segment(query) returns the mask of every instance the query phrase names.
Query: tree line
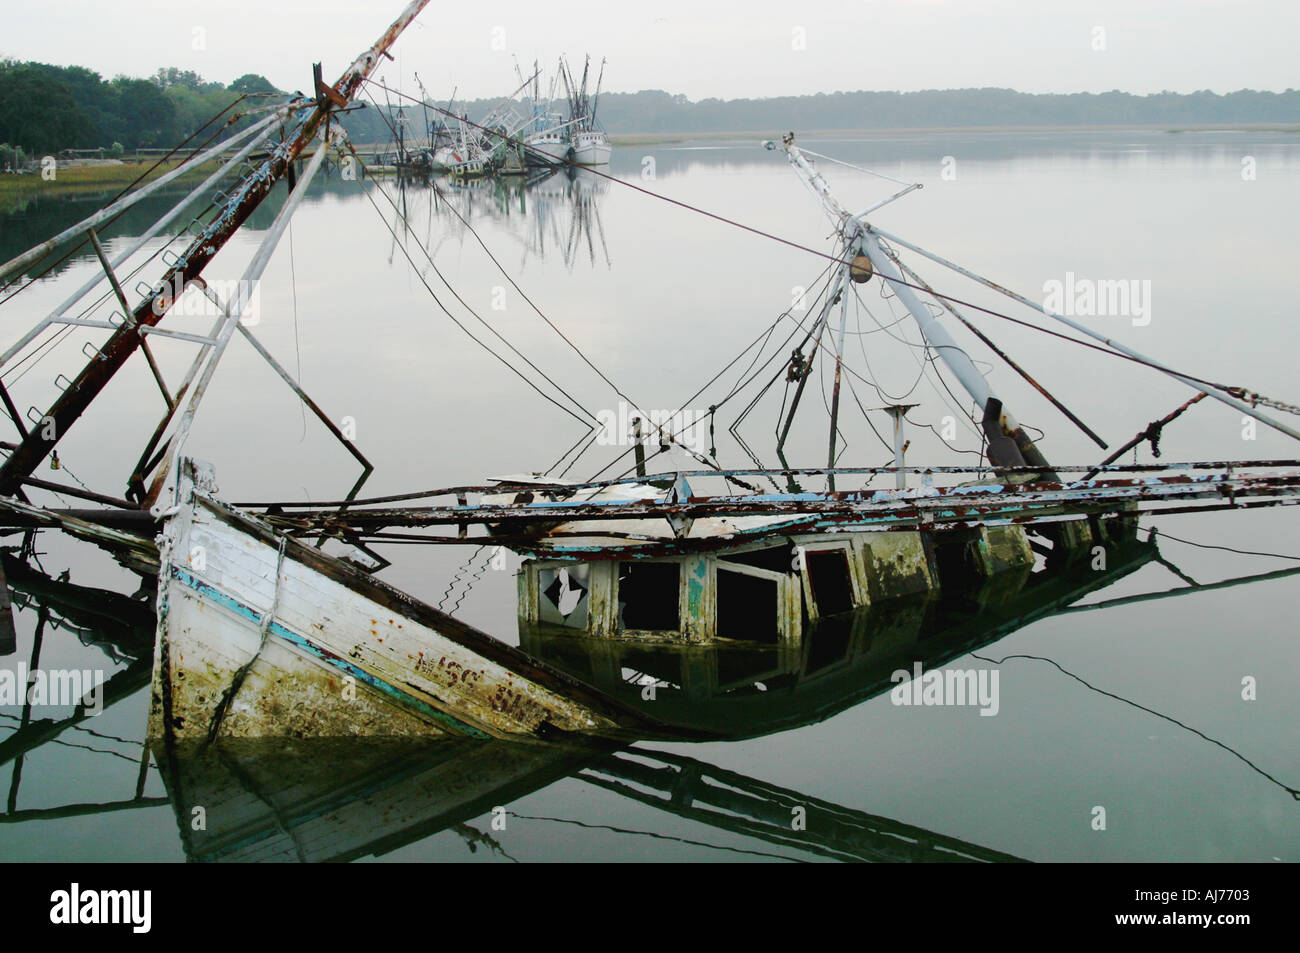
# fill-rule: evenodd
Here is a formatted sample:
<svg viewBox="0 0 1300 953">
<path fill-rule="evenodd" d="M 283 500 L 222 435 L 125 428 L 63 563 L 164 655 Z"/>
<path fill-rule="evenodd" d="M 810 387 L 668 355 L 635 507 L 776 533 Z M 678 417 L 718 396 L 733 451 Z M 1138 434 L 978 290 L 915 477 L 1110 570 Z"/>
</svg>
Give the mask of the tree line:
<svg viewBox="0 0 1300 953">
<path fill-rule="evenodd" d="M 896 92 L 861 91 L 759 99 L 708 99 L 693 101 L 658 90 L 600 95 L 597 117 L 609 132 L 700 132 L 832 129 L 872 129 L 975 126 L 1156 125 L 1243 123 L 1300 123 L 1300 90 L 1289 89 L 1282 93 L 1248 90 L 1219 94 L 1207 90 L 1190 93 L 1165 92 L 1143 95 L 1114 91 L 1104 93 L 1035 94 L 1000 88 L 982 88 Z"/>
<path fill-rule="evenodd" d="M 1035 94 L 1000 88 L 911 91 L 907 92 L 863 91 L 756 99 L 706 99 L 695 101 L 660 90 L 600 94 L 597 118 L 610 133 L 673 133 L 978 126 L 1028 126 L 1136 124 L 1300 123 L 1300 90 L 1172 93 L 1138 95 L 1122 92 L 1059 94 Z M 147 79 L 120 76 L 107 80 L 88 68 L 9 60 L 0 61 L 0 149 L 19 147 L 30 157 L 72 148 L 121 151 L 176 145 L 241 94 L 278 92 L 266 78 L 250 73 L 228 84 L 205 81 L 195 72 L 166 67 Z M 348 113 L 343 123 L 356 142 L 383 142 L 392 139 L 397 103 Z M 414 105 L 404 106 L 409 132 L 423 139 L 426 119 L 437 120 L 442 114 Z M 499 103 L 497 98 L 454 103 L 453 110 L 475 120 Z"/>
<path fill-rule="evenodd" d="M 245 93 L 276 93 L 274 86 L 261 76 L 249 73 L 228 84 L 204 81 L 197 73 L 173 68 L 160 69 L 148 79 L 119 76 L 108 81 L 92 70 L 78 66 L 60 66 L 9 59 L 0 61 L 0 142 L 33 157 L 66 149 L 99 149 L 119 153 L 139 148 L 169 147 L 185 139 L 223 108 Z"/>
<path fill-rule="evenodd" d="M 747 131 L 774 133 L 790 130 L 1119 125 L 1300 124 L 1300 90 L 1289 89 L 1282 93 L 1248 90 L 1219 94 L 1207 90 L 1190 93 L 1165 92 L 1142 95 L 1121 92 L 1060 94 L 1034 94 L 999 88 L 900 92 L 849 92 L 756 99 L 706 99 L 695 101 L 660 90 L 600 94 L 596 119 L 609 133 L 697 133 Z M 367 109 L 349 114 L 344 124 L 357 142 L 381 142 L 391 139 L 396 122 L 382 103 L 379 110 Z M 431 107 L 448 108 L 444 100 L 424 109 L 416 103 L 402 106 L 409 133 L 424 136 L 424 122 L 447 118 Z M 500 103 L 499 98 L 455 102 L 451 110 L 476 121 Z"/>
</svg>

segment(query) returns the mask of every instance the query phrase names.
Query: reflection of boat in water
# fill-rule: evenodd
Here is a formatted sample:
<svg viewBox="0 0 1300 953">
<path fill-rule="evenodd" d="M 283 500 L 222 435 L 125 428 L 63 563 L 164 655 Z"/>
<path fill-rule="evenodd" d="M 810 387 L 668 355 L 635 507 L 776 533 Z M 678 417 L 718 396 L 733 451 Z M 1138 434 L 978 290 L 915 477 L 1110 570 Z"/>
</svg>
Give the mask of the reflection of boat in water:
<svg viewBox="0 0 1300 953">
<path fill-rule="evenodd" d="M 566 818 L 511 817 L 506 805 L 570 776 L 633 802 L 728 833 L 742 835 L 783 849 L 777 853 L 698 841 L 700 847 L 793 860 L 820 857 L 851 861 L 1006 862 L 1020 858 L 925 829 L 811 797 L 682 755 L 641 749 L 608 753 L 553 745 L 539 746 L 500 742 L 445 741 L 418 746 L 388 742 L 227 741 L 202 753 L 170 758 L 156 748 L 189 860 L 203 862 L 297 861 L 344 861 L 387 854 L 445 830 L 462 836 L 469 851 L 485 850 L 513 860 L 510 835 L 471 827 L 469 822 L 486 815 L 514 826 L 528 822 L 568 823 Z M 192 825 L 195 810 L 203 810 L 205 824 L 197 831 Z M 789 819 L 798 811 L 807 823 L 796 830 Z"/>
<path fill-rule="evenodd" d="M 1095 549 L 1038 563 L 1015 529 L 927 535 L 916 552 L 901 534 L 862 534 L 863 538 L 740 548 L 675 558 L 577 562 L 540 559 L 525 561 L 519 576 L 519 620 L 522 648 L 668 723 L 734 736 L 758 735 L 820 719 L 893 687 L 892 676 L 919 663 L 927 670 L 986 645 L 1110 585 L 1159 556 L 1155 543 L 1137 541 L 1135 521 L 1118 518 L 1097 524 L 1106 569 L 1098 571 Z"/>
<path fill-rule="evenodd" d="M 151 585 L 132 597 L 101 588 L 78 585 L 66 580 L 51 578 L 11 552 L 5 550 L 0 556 L 3 567 L 3 577 L 12 591 L 13 606 L 22 610 L 33 606 L 43 607 L 56 627 L 74 632 L 82 644 L 99 646 L 111 658 L 117 661 L 147 659 L 152 655 L 155 625 Z M 0 649 L 0 656 L 9 653 Z"/>
<path fill-rule="evenodd" d="M 38 823 L 171 804 L 186 859 L 199 862 L 342 861 L 387 855 L 445 831 L 461 837 L 467 850 L 516 859 L 530 840 L 514 838 L 520 824 L 573 824 L 574 818 L 540 816 L 510 806 L 565 779 L 726 835 L 715 842 L 696 834 L 689 848 L 791 860 L 821 858 L 851 861 L 1002 862 L 1020 859 L 1004 851 L 807 794 L 676 752 L 587 741 L 529 743 L 469 737 L 284 739 L 217 738 L 209 745 L 179 746 L 166 734 L 133 756 L 104 750 L 139 765 L 135 795 L 122 800 L 18 809 L 13 806 L 21 775 L 16 770 L 4 824 Z M 1094 570 L 1092 562 L 1024 568 L 971 582 L 960 575 L 942 591 L 807 622 L 798 643 L 783 646 L 759 639 L 694 644 L 631 638 L 587 638 L 561 622 L 530 623 L 535 606 L 520 604 L 521 634 L 530 650 L 632 704 L 652 708 L 684 738 L 738 738 L 781 731 L 818 721 L 892 688 L 890 670 L 922 665 L 929 671 L 1057 612 L 1086 610 L 1294 575 L 1300 568 L 1102 602 L 1079 602 L 1151 561 L 1163 561 L 1155 544 L 1116 532 L 1107 547 L 1106 570 Z M 105 684 L 104 707 L 119 703 L 148 685 L 152 603 L 50 577 L 9 554 L 3 561 L 18 612 L 52 622 L 126 665 Z M 85 710 L 58 720 L 27 718 L 0 745 L 0 764 L 23 757 L 71 730 L 84 729 Z M 150 755 L 160 772 L 167 798 L 148 795 Z M 662 724 L 655 737 L 671 740 L 675 730 Z M 623 838 L 658 835 L 621 828 Z M 956 560 L 940 559 L 940 576 Z M 654 702 L 645 700 L 647 685 L 654 685 Z"/>
<path fill-rule="evenodd" d="M 512 224 L 504 230 L 506 237 L 520 242 L 528 253 L 542 259 L 557 248 L 568 268 L 573 268 L 585 246 L 591 265 L 599 259 L 610 262 L 599 205 L 609 188 L 609 181 L 583 168 L 535 167 L 518 176 L 440 177 L 431 183 L 437 197 L 430 214 L 439 217 L 442 235 L 465 234 L 477 219 Z"/>
<path fill-rule="evenodd" d="M 554 745 L 528 745 L 446 738 L 418 743 L 370 739 L 289 740 L 279 739 L 230 739 L 205 750 L 169 756 L 162 744 L 154 746 L 190 861 L 231 862 L 272 861 L 335 862 L 382 854 L 483 815 L 493 808 L 567 776 L 591 753 Z M 196 832 L 188 822 L 197 806 L 205 812 L 207 824 Z"/>
</svg>

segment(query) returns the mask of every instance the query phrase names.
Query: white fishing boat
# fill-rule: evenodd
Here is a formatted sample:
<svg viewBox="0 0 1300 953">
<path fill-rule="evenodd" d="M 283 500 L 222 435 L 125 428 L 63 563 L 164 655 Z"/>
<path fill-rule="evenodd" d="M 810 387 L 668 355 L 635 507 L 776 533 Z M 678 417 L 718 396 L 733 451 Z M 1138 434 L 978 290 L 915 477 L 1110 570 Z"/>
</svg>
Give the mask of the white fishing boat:
<svg viewBox="0 0 1300 953">
<path fill-rule="evenodd" d="M 530 134 L 524 137 L 529 162 L 536 165 L 554 165 L 563 164 L 572 160 L 573 147 L 565 130 L 557 127 L 552 127 L 543 131 Z"/>
<path fill-rule="evenodd" d="M 572 144 L 570 140 L 570 130 L 574 120 L 565 121 L 560 113 L 554 111 L 555 87 L 559 77 L 558 71 L 552 78 L 550 92 L 546 101 L 542 101 L 540 89 L 540 69 L 535 62 L 533 76 L 526 82 L 516 66 L 523 88 L 533 87 L 524 100 L 532 115 L 531 123 L 519 134 L 525 146 L 525 156 L 529 165 L 536 167 L 549 167 L 570 163 L 572 159 Z"/>
<path fill-rule="evenodd" d="M 595 129 L 579 130 L 573 134 L 573 160 L 577 165 L 588 166 L 605 165 L 609 163 L 612 153 L 612 148 L 603 130 Z"/>
<path fill-rule="evenodd" d="M 605 63 L 603 59 L 594 94 L 589 95 L 587 89 L 590 60 L 588 56 L 580 79 L 575 81 L 565 61 L 561 61 L 559 73 L 563 80 L 568 98 L 571 121 L 569 136 L 573 151 L 573 163 L 584 166 L 608 165 L 612 154 L 612 148 L 604 131 L 597 119 L 600 91 Z"/>
</svg>

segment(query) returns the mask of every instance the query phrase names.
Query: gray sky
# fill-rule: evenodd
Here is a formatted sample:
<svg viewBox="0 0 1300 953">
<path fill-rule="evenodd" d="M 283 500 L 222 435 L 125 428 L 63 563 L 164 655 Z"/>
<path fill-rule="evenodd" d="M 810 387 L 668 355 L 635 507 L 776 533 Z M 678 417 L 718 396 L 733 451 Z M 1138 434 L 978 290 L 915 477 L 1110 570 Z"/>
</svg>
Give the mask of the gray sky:
<svg viewBox="0 0 1300 953">
<path fill-rule="evenodd" d="M 695 99 L 756 97 L 851 90 L 1000 86 L 1035 92 L 1282 89 L 1296 85 L 1293 46 L 1300 37 L 1300 1 L 1280 0 L 827 0 L 809 6 L 760 0 L 732 3 L 674 0 L 456 3 L 434 0 L 396 46 L 397 62 L 383 65 L 378 74 L 410 91 L 417 71 L 432 95 L 442 99 L 457 85 L 463 98 L 505 95 L 515 86 L 513 53 L 523 66 L 538 58 L 549 74 L 557 55 L 607 57 L 606 90 L 662 89 Z M 46 0 L 0 0 L 0 56 L 88 66 L 105 74 L 150 75 L 159 65 L 193 69 L 209 80 L 227 82 L 246 72 L 260 73 L 285 90 L 308 88 L 311 62 L 320 60 L 330 81 L 397 15 L 406 0 L 204 0 Z"/>
</svg>

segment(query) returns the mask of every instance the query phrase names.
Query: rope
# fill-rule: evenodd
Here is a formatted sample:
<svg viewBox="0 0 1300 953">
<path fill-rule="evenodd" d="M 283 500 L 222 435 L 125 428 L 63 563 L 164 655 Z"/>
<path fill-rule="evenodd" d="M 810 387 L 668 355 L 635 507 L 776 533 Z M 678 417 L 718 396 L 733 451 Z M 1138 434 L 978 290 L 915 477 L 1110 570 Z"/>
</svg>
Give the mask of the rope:
<svg viewBox="0 0 1300 953">
<path fill-rule="evenodd" d="M 1276 558 L 1296 561 L 1300 561 L 1300 556 L 1258 551 L 1248 551 L 1226 546 L 1200 543 L 1170 535 L 1161 530 L 1156 530 L 1157 538 L 1162 539 L 1169 539 L 1184 544 L 1205 549 L 1225 551 L 1240 555 L 1259 556 Z"/>
</svg>

